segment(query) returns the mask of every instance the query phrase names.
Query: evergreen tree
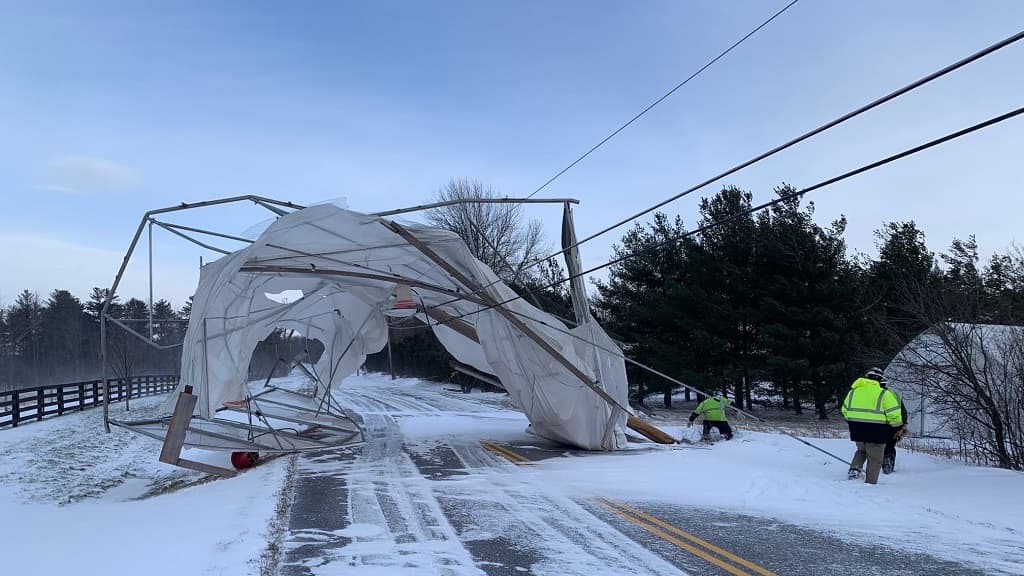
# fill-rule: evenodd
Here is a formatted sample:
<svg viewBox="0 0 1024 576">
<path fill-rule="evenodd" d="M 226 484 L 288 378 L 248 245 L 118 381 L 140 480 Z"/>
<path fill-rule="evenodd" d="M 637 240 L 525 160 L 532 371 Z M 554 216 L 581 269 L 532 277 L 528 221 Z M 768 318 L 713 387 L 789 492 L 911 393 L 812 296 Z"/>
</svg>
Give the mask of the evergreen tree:
<svg viewBox="0 0 1024 576">
<path fill-rule="evenodd" d="M 927 247 L 924 234 L 913 221 L 887 223 L 875 233 L 879 254 L 878 260 L 871 263 L 868 270 L 869 282 L 863 307 L 871 310 L 873 326 L 871 333 L 867 338 L 869 352 L 862 364 L 885 362 L 914 337 L 927 328 L 917 315 L 908 310 L 909 303 L 919 300 L 922 294 L 938 294 L 942 279 L 934 255 Z"/>
<path fill-rule="evenodd" d="M 180 317 L 185 320 L 189 320 L 191 316 L 193 301 L 194 296 L 189 296 L 185 303 L 181 308 L 178 313 Z"/>
<path fill-rule="evenodd" d="M 777 390 L 784 398 L 791 397 L 797 414 L 801 411 L 800 403 L 805 393 L 813 397 L 819 418 L 827 417 L 826 403 L 833 400 L 846 385 L 846 362 L 856 337 L 859 320 L 856 313 L 857 294 L 860 289 L 858 270 L 846 259 L 845 244 L 842 238 L 846 224 L 845 219 L 836 220 L 828 230 L 813 222 L 813 202 L 800 211 L 800 200 L 795 197 L 758 214 L 758 275 L 762 288 L 762 299 L 759 307 L 767 356 L 766 364 Z M 783 187 L 775 191 L 781 195 L 793 193 L 793 188 Z"/>
<path fill-rule="evenodd" d="M 98 324 L 100 315 L 107 297 L 110 293 L 110 290 L 105 288 L 93 287 L 91 292 L 89 301 L 85 305 L 86 311 L 92 319 Z M 121 306 L 118 295 L 114 295 L 108 310 L 109 316 L 117 318 L 122 317 Z"/>
<path fill-rule="evenodd" d="M 743 213 L 751 208 L 752 194 L 730 185 L 711 198 L 702 199 L 700 206 L 701 219 L 699 225 L 703 227 L 713 223 L 722 223 L 699 236 L 702 251 L 706 256 L 701 264 L 695 267 L 698 281 L 708 288 L 709 304 L 715 308 L 715 314 L 708 328 L 725 344 L 724 351 L 729 359 L 722 367 L 723 388 L 732 382 L 737 406 L 751 408 L 750 388 L 763 364 L 762 334 L 756 322 L 760 297 L 759 290 L 760 285 L 754 271 L 756 244 L 756 225 L 752 216 Z"/>
<path fill-rule="evenodd" d="M 132 298 L 123 306 L 123 317 L 126 319 L 141 320 L 148 319 L 149 315 L 149 307 L 144 301 L 136 298 Z"/>
<path fill-rule="evenodd" d="M 17 298 L 14 304 L 8 311 L 8 328 L 11 333 L 10 339 L 11 353 L 16 357 L 19 370 L 15 370 L 14 377 L 20 380 L 19 384 L 37 386 L 41 384 L 41 378 L 40 369 L 44 360 L 42 346 L 43 341 L 42 308 L 37 295 L 25 289 Z"/>
<path fill-rule="evenodd" d="M 84 379 L 84 368 L 89 354 L 86 347 L 89 343 L 88 318 L 81 302 L 67 290 L 54 290 L 50 295 L 43 313 L 43 328 L 45 347 L 49 361 L 47 381 L 72 381 Z"/>
<path fill-rule="evenodd" d="M 169 301 L 162 299 L 154 303 L 153 307 L 154 337 L 160 344 L 164 345 L 176 343 L 180 341 L 184 331 L 182 324 L 176 321 L 180 319 Z"/>
<path fill-rule="evenodd" d="M 664 213 L 656 213 L 654 219 L 647 230 L 637 223 L 623 238 L 622 245 L 613 247 L 616 260 L 628 254 L 633 256 L 610 267 L 608 282 L 595 282 L 598 292 L 594 304 L 597 315 L 611 332 L 628 342 L 626 353 L 639 362 L 652 365 L 665 372 L 686 377 L 680 370 L 692 370 L 692 363 L 687 362 L 685 326 L 678 318 L 680 308 L 671 303 L 686 269 L 686 248 L 688 241 L 672 241 L 685 232 L 682 222 L 678 217 L 672 223 Z M 641 402 L 648 384 L 653 383 L 646 374 L 629 367 L 630 379 L 639 385 L 638 395 Z M 670 408 L 672 387 L 664 381 L 655 381 L 664 393 L 664 404 Z"/>
<path fill-rule="evenodd" d="M 980 319 L 983 302 L 982 281 L 981 274 L 978 269 L 979 256 L 977 244 L 974 235 L 970 235 L 967 241 L 954 238 L 948 253 L 942 254 L 941 258 L 947 267 L 943 273 L 944 287 L 944 296 L 952 309 L 960 311 L 964 316 L 955 320 L 966 322 L 976 322 Z"/>
<path fill-rule="evenodd" d="M 1024 259 L 1018 251 L 1010 254 L 994 254 L 982 273 L 982 314 L 985 322 L 1000 324 L 1024 324 Z"/>
</svg>

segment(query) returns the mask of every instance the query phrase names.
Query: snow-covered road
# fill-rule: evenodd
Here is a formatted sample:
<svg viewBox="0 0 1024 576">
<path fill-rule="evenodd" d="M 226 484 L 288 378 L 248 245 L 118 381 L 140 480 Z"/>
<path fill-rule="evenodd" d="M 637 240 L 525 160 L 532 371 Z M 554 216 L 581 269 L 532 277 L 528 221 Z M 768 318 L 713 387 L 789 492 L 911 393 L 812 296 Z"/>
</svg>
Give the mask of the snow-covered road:
<svg viewBox="0 0 1024 576">
<path fill-rule="evenodd" d="M 637 444 L 617 453 L 580 453 L 529 436 L 526 419 L 500 394 L 462 394 L 435 384 L 370 375 L 346 379 L 337 398 L 363 420 L 369 435 L 364 446 L 267 462 L 232 479 L 209 481 L 204 475 L 158 463 L 159 442 L 118 429 L 103 435 L 101 411 L 93 409 L 0 432 L 0 541 L 5 545 L 4 568 L 13 574 L 179 576 L 183 574 L 317 576 L 340 574 L 450 574 L 594 576 L 608 574 L 705 574 L 743 576 L 846 574 L 1024 574 L 1024 475 L 1003 470 L 971 467 L 920 454 L 901 453 L 896 475 L 884 476 L 877 487 L 846 481 L 843 466 L 785 436 L 738 429 L 737 438 L 705 449 Z M 160 399 L 140 399 L 129 415 L 112 406 L 115 417 L 146 417 Z M 847 440 L 814 440 L 833 453 L 848 456 L 852 446 Z M 189 457 L 227 466 L 227 455 L 189 453 Z M 694 430 L 668 428 L 677 436 Z"/>
<path fill-rule="evenodd" d="M 501 398 L 485 394 L 498 405 L 467 401 L 455 395 L 424 389 L 411 382 L 369 379 L 371 385 L 347 385 L 338 400 L 363 419 L 368 441 L 362 450 L 342 458 L 311 457 L 300 462 L 295 509 L 304 510 L 313 500 L 325 503 L 316 517 L 293 515 L 281 574 L 422 574 L 676 574 L 674 567 L 594 516 L 586 507 L 564 494 L 536 488 L 509 461 L 481 448 L 480 429 L 488 431 L 490 441 L 531 440 L 523 434 L 526 422 L 522 415 L 500 406 Z M 328 529 L 345 516 L 350 523 L 343 528 Z M 344 503 L 338 501 L 342 491 L 348 493 Z"/>
<path fill-rule="evenodd" d="M 465 395 L 420 382 L 371 375 L 347 380 L 338 400 L 364 420 L 368 444 L 341 455 L 302 458 L 281 572 L 282 576 L 349 574 L 548 574 L 589 576 L 596 574 L 816 574 L 850 571 L 860 574 L 960 574 L 1015 573 L 1013 540 L 1020 520 L 1007 517 L 989 526 L 1006 539 L 980 552 L 971 518 L 948 517 L 946 527 L 912 525 L 916 518 L 896 510 L 888 529 L 866 534 L 854 523 L 845 530 L 840 521 L 843 499 L 852 502 L 874 489 L 884 505 L 893 486 L 868 487 L 835 478 L 842 473 L 796 443 L 750 432 L 735 443 L 717 445 L 711 450 L 643 446 L 623 454 L 585 454 L 567 450 L 524 433 L 527 423 L 500 394 Z M 922 535 L 960 529 L 966 537 L 959 550 L 938 554 Z M 776 484 L 805 481 L 795 501 L 770 501 Z M 809 461 L 819 478 L 800 478 L 801 469 L 784 470 L 788 460 Z M 778 456 L 779 465 L 751 475 L 766 454 Z M 811 511 L 800 509 L 818 505 L 820 484 L 829 490 L 827 509 Z M 909 477 L 923 455 L 903 455 L 901 463 Z M 886 512 L 856 508 L 846 513 L 884 518 Z M 928 463 L 933 468 L 963 468 L 947 463 Z M 791 490 L 780 490 L 779 499 L 792 498 Z M 786 522 L 789 509 L 798 524 Z"/>
</svg>

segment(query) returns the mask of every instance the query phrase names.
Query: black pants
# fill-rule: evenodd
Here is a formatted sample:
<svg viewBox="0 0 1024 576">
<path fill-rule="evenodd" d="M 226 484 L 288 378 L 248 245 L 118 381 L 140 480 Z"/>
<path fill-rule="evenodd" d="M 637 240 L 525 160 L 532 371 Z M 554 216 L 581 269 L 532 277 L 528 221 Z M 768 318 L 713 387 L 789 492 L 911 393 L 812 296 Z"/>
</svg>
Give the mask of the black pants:
<svg viewBox="0 0 1024 576">
<path fill-rule="evenodd" d="M 723 435 L 727 440 L 732 438 L 732 429 L 727 421 L 712 421 L 704 420 L 703 425 L 702 436 L 708 436 L 713 427 L 717 429 L 721 435 Z"/>
<path fill-rule="evenodd" d="M 889 439 L 885 445 L 884 455 L 887 457 L 891 456 L 894 460 L 896 453 L 896 440 L 894 435 L 890 435 Z"/>
</svg>

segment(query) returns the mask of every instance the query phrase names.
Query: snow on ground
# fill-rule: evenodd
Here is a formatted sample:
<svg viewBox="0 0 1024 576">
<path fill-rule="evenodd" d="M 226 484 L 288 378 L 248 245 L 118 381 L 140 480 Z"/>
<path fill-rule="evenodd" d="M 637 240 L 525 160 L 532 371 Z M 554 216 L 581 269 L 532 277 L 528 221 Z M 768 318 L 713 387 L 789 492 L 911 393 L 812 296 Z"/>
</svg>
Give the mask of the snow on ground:
<svg viewBox="0 0 1024 576">
<path fill-rule="evenodd" d="M 831 531 L 844 538 L 867 543 L 881 543 L 1018 574 L 1024 564 L 1024 475 L 1012 471 L 964 466 L 925 455 L 900 452 L 896 474 L 882 476 L 877 486 L 846 479 L 846 466 L 783 435 L 741 431 L 733 441 L 716 443 L 712 450 L 664 450 L 630 456 L 628 467 L 618 455 L 549 460 L 537 465 L 540 482 L 556 484 L 583 497 L 612 497 L 706 507 L 767 517 Z M 815 444 L 846 459 L 852 457 L 853 443 L 844 440 L 814 439 Z"/>
<path fill-rule="evenodd" d="M 285 475 L 287 459 L 280 458 L 234 479 L 206 482 L 204 475 L 157 462 L 160 442 L 114 427 L 109 435 L 102 430 L 102 410 L 98 408 L 0 431 L 0 538 L 5 550 L 4 573 L 17 574 L 147 575 L 256 574 L 267 545 L 267 532 Z M 111 418 L 140 418 L 152 414 L 163 397 L 136 399 L 127 415 L 119 405 L 111 408 Z M 188 449 L 184 457 L 225 465 L 226 456 Z"/>
<path fill-rule="evenodd" d="M 576 453 L 531 464 L 420 482 L 425 490 L 485 494 L 499 483 L 506 494 L 543 495 L 572 511 L 573 503 L 600 497 L 711 508 L 772 518 L 828 531 L 851 541 L 894 546 L 1018 575 L 1024 562 L 1024 474 L 988 468 L 971 467 L 922 454 L 901 451 L 895 475 L 883 476 L 877 486 L 846 480 L 846 466 L 785 436 L 739 429 L 736 439 L 717 443 L 709 450 L 641 445 L 625 453 Z M 101 433 L 101 411 L 96 409 L 0 432 L 0 539 L 7 551 L 4 571 L 21 574 L 257 574 L 288 463 L 283 457 L 232 479 L 200 483 L 202 475 L 157 463 L 158 442 L 117 429 L 108 436 Z M 343 386 L 372 399 L 376 387 L 393 386 L 418 398 L 440 397 L 429 410 L 418 410 L 412 398 L 408 410 L 378 409 L 396 418 L 409 450 L 417 451 L 458 439 L 464 446 L 482 439 L 523 447 L 537 442 L 525 432 L 526 418 L 504 407 L 504 395 L 451 393 L 434 384 L 369 376 L 350 377 Z M 846 459 L 852 455 L 853 444 L 846 440 L 820 439 L 813 442 Z M 134 402 L 131 417 L 140 417 L 157 404 L 158 398 Z M 696 429 L 671 428 L 673 436 L 696 435 Z M 380 529 L 355 521 L 350 531 Z"/>
<path fill-rule="evenodd" d="M 846 479 L 847 466 L 785 435 L 740 430 L 734 440 L 716 442 L 711 450 L 644 445 L 629 454 L 569 453 L 569 457 L 548 459 L 516 470 L 523 483 L 583 499 L 603 497 L 703 507 L 766 517 L 828 531 L 844 539 L 869 544 L 884 544 L 1019 575 L 1024 565 L 1024 474 L 1005 470 L 969 466 L 920 453 L 899 452 L 896 474 L 882 476 L 877 486 Z M 527 422 L 520 414 L 484 419 L 480 415 L 422 414 L 404 416 L 399 422 L 408 443 L 437 441 L 475 433 L 485 440 L 529 444 L 529 437 L 522 432 Z M 853 458 L 854 444 L 848 440 L 806 438 L 818 446 L 845 459 Z M 699 438 L 699 427 L 664 427 L 674 437 Z M 482 477 L 468 476 L 451 481 L 473 484 Z M 396 385 L 428 386 L 407 381 Z"/>
</svg>

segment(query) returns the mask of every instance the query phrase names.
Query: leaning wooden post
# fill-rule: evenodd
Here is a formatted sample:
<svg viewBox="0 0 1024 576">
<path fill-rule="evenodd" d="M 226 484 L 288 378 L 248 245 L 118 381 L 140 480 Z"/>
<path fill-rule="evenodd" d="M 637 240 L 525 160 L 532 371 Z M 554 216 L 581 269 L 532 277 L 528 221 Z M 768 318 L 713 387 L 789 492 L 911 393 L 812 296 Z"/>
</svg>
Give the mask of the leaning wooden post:
<svg viewBox="0 0 1024 576">
<path fill-rule="evenodd" d="M 168 427 L 168 431 L 159 457 L 160 461 L 166 463 L 202 472 L 229 477 L 234 476 L 237 472 L 229 469 L 180 458 L 180 455 L 193 413 L 197 403 L 198 397 L 192 393 L 192 386 L 186 385 L 178 398 Z"/>
<path fill-rule="evenodd" d="M 517 329 L 534 342 L 554 359 L 611 406 L 613 410 L 621 409 L 629 416 L 634 416 L 629 409 L 619 403 L 543 338 L 514 314 L 506 309 L 483 291 L 483 287 L 457 269 L 398 223 L 381 219 L 382 225 L 397 234 L 426 256 L 460 283 L 483 300 Z M 674 444 L 675 440 L 667 434 L 649 425 L 638 431 L 658 443 Z"/>
</svg>

